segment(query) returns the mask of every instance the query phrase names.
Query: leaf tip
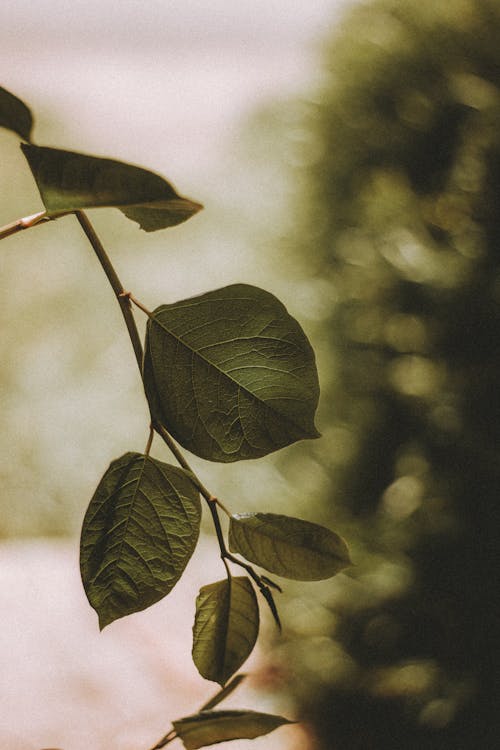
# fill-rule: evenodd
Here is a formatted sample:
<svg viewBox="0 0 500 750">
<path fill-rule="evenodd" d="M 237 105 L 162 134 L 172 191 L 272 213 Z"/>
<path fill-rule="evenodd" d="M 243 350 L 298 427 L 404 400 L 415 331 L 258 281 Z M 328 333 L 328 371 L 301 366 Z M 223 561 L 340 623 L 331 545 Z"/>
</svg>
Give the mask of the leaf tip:
<svg viewBox="0 0 500 750">
<path fill-rule="evenodd" d="M 113 622 L 116 618 L 110 615 L 109 613 L 97 612 L 98 616 L 99 629 L 101 633 L 104 629 L 106 627 Z"/>
<path fill-rule="evenodd" d="M 23 101 L 0 85 L 0 126 L 15 133 L 22 139 L 29 142 L 30 140 L 33 127 L 33 116 L 31 111 Z"/>
<path fill-rule="evenodd" d="M 195 201 L 191 201 L 190 199 L 184 199 L 187 205 L 191 210 L 193 215 L 199 212 L 204 209 L 204 205 Z"/>
</svg>

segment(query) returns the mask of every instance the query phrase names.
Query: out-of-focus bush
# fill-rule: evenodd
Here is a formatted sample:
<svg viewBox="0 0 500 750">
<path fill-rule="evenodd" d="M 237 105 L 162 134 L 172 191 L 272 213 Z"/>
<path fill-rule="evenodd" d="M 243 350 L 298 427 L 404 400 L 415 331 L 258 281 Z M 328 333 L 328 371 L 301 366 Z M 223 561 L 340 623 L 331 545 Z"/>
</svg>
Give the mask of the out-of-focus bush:
<svg viewBox="0 0 500 750">
<path fill-rule="evenodd" d="M 310 102 L 302 127 L 307 136 L 299 171 L 306 181 L 303 196 L 302 264 L 305 272 L 315 279 L 324 315 L 317 335 L 325 342 L 321 426 L 325 438 L 310 445 L 302 467 L 284 457 L 282 467 L 291 473 L 321 476 L 319 515 L 348 537 L 356 567 L 319 588 L 318 600 L 291 600 L 284 615 L 290 639 L 279 655 L 295 676 L 291 687 L 312 727 L 317 748 L 328 750 L 496 748 L 500 731 L 498 704 L 499 569 L 500 413 L 500 4 L 494 0 L 378 0 L 351 10 L 326 51 L 328 65 L 321 96 Z"/>
</svg>

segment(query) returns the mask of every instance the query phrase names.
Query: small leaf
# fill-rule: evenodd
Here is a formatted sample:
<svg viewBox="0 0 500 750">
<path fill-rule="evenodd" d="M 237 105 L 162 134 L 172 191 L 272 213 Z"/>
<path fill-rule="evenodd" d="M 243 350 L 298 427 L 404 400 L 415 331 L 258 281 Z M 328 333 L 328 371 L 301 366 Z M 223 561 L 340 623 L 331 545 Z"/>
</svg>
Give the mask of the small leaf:
<svg viewBox="0 0 500 750">
<path fill-rule="evenodd" d="M 174 728 L 187 750 L 197 750 L 208 745 L 216 744 L 221 742 L 239 739 L 253 739 L 266 734 L 283 725 L 294 723 L 281 716 L 250 711 L 238 710 L 230 711 L 209 711 L 181 719 L 173 722 Z"/>
<path fill-rule="evenodd" d="M 271 294 L 253 286 L 239 284 L 230 286 L 193 298 L 157 308 L 148 321 L 144 365 L 145 387 L 153 417 L 165 425 L 181 445 L 200 457 L 215 461 L 226 462 L 260 457 L 301 439 L 319 437 L 313 419 L 320 394 L 313 350 L 301 327 L 288 313 L 282 303 Z"/>
<path fill-rule="evenodd" d="M 248 560 L 280 576 L 297 580 L 311 581 L 329 578 L 351 564 L 348 548 L 344 540 L 336 533 L 320 525 L 288 516 L 269 513 L 234 514 L 230 519 L 229 536 L 230 551 L 240 554 Z"/>
<path fill-rule="evenodd" d="M 217 682 L 222 685 L 237 671 L 250 654 L 256 642 L 259 626 L 259 612 L 255 593 L 249 579 L 243 576 L 224 580 L 202 587 L 197 598 L 195 620 L 193 630 L 193 660 L 200 674 L 206 679 Z"/>
<path fill-rule="evenodd" d="M 5 89 L 0 86 L 0 126 L 8 129 L 16 133 L 24 140 L 29 141 L 33 124 L 32 114 L 28 108 L 22 101 Z"/>
<path fill-rule="evenodd" d="M 202 707 L 199 711 L 207 711 L 212 709 L 228 697 L 241 683 L 246 678 L 246 674 L 241 673 L 236 676 L 220 690 L 206 703 Z"/>
<path fill-rule="evenodd" d="M 199 533 L 201 510 L 199 495 L 183 470 L 137 453 L 128 453 L 112 462 L 99 484 L 86 513 L 81 534 L 80 561 L 83 584 L 91 606 L 97 611 L 101 629 L 118 618 L 145 609 L 169 593 L 181 576 L 195 548 Z"/>
<path fill-rule="evenodd" d="M 198 212 L 203 206 L 178 195 L 170 184 L 158 175 L 144 169 L 118 161 L 83 154 L 44 147 L 22 144 L 22 149 L 28 161 L 49 216 L 54 216 L 86 208 L 103 207 L 117 207 L 130 219 L 139 223 L 145 231 L 153 231 L 177 225 Z"/>
</svg>

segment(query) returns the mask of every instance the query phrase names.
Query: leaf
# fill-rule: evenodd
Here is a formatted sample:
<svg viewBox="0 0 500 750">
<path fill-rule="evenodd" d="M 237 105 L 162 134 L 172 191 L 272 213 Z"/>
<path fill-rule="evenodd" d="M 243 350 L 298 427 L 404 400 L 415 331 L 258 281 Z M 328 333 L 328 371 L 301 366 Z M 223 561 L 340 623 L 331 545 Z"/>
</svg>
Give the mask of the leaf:
<svg viewBox="0 0 500 750">
<path fill-rule="evenodd" d="M 236 676 L 220 690 L 206 703 L 202 707 L 199 711 L 207 711 L 218 705 L 236 690 L 236 689 L 246 677 L 246 674 L 241 673 Z"/>
<path fill-rule="evenodd" d="M 140 224 L 141 228 L 148 232 L 176 225 L 186 220 L 199 211 L 203 206 L 178 195 L 172 186 L 160 176 L 142 168 L 118 161 L 83 154 L 44 147 L 22 144 L 22 149 L 27 159 L 49 216 L 54 216 L 86 208 L 101 207 L 117 207 L 130 219 Z"/>
<path fill-rule="evenodd" d="M 234 514 L 230 519 L 229 536 L 229 546 L 231 551 L 240 554 L 248 560 L 280 576 L 297 580 L 311 581 L 329 578 L 351 564 L 348 548 L 344 540 L 336 533 L 320 525 L 288 516 L 269 513 Z"/>
<path fill-rule="evenodd" d="M 259 611 L 255 593 L 249 579 L 243 576 L 227 579 L 202 587 L 196 601 L 196 612 L 193 630 L 193 660 L 200 674 L 206 679 L 217 682 L 223 686 L 230 677 L 237 671 L 253 650 L 259 630 Z"/>
<path fill-rule="evenodd" d="M 118 618 L 145 609 L 169 593 L 181 576 L 195 548 L 199 534 L 201 508 L 199 496 L 188 476 L 182 470 L 138 453 L 127 453 L 112 463 L 101 480 L 91 501 L 84 519 L 81 537 L 80 562 L 83 584 L 91 606 L 97 611 L 101 629 Z"/>
<path fill-rule="evenodd" d="M 239 739 L 253 739 L 266 734 L 283 725 L 294 723 L 281 716 L 250 711 L 240 710 L 230 710 L 226 711 L 207 711 L 172 722 L 174 728 L 187 750 L 197 750 L 208 745 L 216 744 L 221 742 Z"/>
<path fill-rule="evenodd" d="M 32 115 L 29 109 L 21 100 L 5 89 L 0 86 L 0 126 L 9 129 L 17 134 L 26 141 L 30 140 L 31 131 L 33 126 L 33 120 Z"/>
<path fill-rule="evenodd" d="M 155 309 L 148 321 L 144 370 L 146 392 L 153 417 L 165 425 L 181 445 L 200 457 L 215 461 L 226 462 L 260 457 L 304 438 L 314 438 L 320 436 L 314 425 L 314 416 L 318 401 L 319 389 L 314 353 L 302 329 L 278 299 L 266 291 L 249 285 L 237 284 Z"/>
</svg>

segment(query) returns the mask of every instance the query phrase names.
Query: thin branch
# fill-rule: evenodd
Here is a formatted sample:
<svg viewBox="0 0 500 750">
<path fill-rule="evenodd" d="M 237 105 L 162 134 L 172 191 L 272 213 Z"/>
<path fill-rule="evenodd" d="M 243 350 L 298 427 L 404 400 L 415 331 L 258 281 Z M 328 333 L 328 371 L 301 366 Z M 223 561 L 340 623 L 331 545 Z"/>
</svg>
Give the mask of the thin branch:
<svg viewBox="0 0 500 750">
<path fill-rule="evenodd" d="M 150 750 L 160 750 L 175 739 L 178 737 L 177 733 L 173 729 L 154 745 Z"/>
<path fill-rule="evenodd" d="M 211 498 L 221 509 L 228 517 L 229 518 L 231 518 L 232 514 L 220 500 L 219 498 L 215 497 Z"/>
<path fill-rule="evenodd" d="M 181 452 L 173 438 L 164 426 L 164 425 L 155 420 L 152 423 L 154 429 L 165 442 L 181 467 L 185 470 L 200 493 L 207 501 L 212 501 L 214 497 L 197 476 Z"/>
<path fill-rule="evenodd" d="M 259 589 L 266 601 L 269 607 L 279 629 L 281 632 L 281 624 L 278 612 L 270 589 L 259 574 L 258 575 L 251 565 L 239 559 L 229 552 L 226 546 L 218 513 L 216 498 L 212 498 L 208 503 L 211 513 L 221 553 L 221 557 L 223 561 L 229 576 L 227 560 L 244 569 Z"/>
<path fill-rule="evenodd" d="M 51 220 L 47 215 L 45 211 L 19 219 L 0 228 L 0 240 L 8 237 L 18 232 Z"/>
<path fill-rule="evenodd" d="M 152 426 L 152 424 L 150 427 L 148 441 L 144 452 L 146 456 L 149 456 L 151 447 L 153 441 L 154 435 L 154 430 Z"/>
<path fill-rule="evenodd" d="M 131 307 L 131 300 L 149 315 L 150 313 L 133 296 L 130 292 L 126 291 L 113 266 L 110 259 L 86 214 L 82 211 L 76 211 L 75 215 L 94 250 L 119 303 L 127 327 L 141 375 L 143 380 L 143 349 Z M 163 439 L 181 466 L 195 478 L 194 473 L 178 448 L 173 439 L 163 425 L 153 419 L 152 427 Z M 196 477 L 195 483 L 203 496 L 208 498 L 213 496 Z"/>
<path fill-rule="evenodd" d="M 136 360 L 142 377 L 142 366 L 143 354 L 142 345 L 132 311 L 130 300 L 106 252 L 93 227 L 86 215 L 83 211 L 75 211 L 76 217 L 94 250 L 119 303 L 124 318 L 134 351 Z"/>
<path fill-rule="evenodd" d="M 207 502 L 213 521 L 220 550 L 220 555 L 229 577 L 230 573 L 227 563 L 229 561 L 243 568 L 254 581 L 267 601 L 279 626 L 279 620 L 270 589 L 250 565 L 238 559 L 229 552 L 226 546 L 218 512 L 218 506 L 230 517 L 230 512 L 203 484 L 192 469 L 168 431 L 163 424 L 152 418 L 150 437 L 146 451 L 150 448 L 152 437 L 152 430 L 156 431 L 167 445 L 179 464 L 187 473 L 192 482 Z M 131 292 L 125 290 L 103 246 L 85 213 L 81 211 L 75 211 L 76 217 L 93 248 L 120 305 L 132 344 L 141 376 L 143 381 L 143 349 L 131 307 L 132 302 L 150 317 L 152 313 L 144 306 L 134 298 Z"/>
<path fill-rule="evenodd" d="M 134 304 L 143 312 L 150 318 L 154 317 L 153 316 L 152 312 L 147 308 L 138 300 L 134 297 L 132 293 L 128 292 L 123 296 L 127 296 L 133 304 Z"/>
<path fill-rule="evenodd" d="M 212 517 L 217 537 L 219 544 L 221 554 L 221 558 L 225 561 L 226 559 L 230 559 L 230 554 L 227 549 L 223 534 L 222 528 L 219 517 L 216 504 L 213 500 L 208 500 L 208 504 Z"/>
</svg>

